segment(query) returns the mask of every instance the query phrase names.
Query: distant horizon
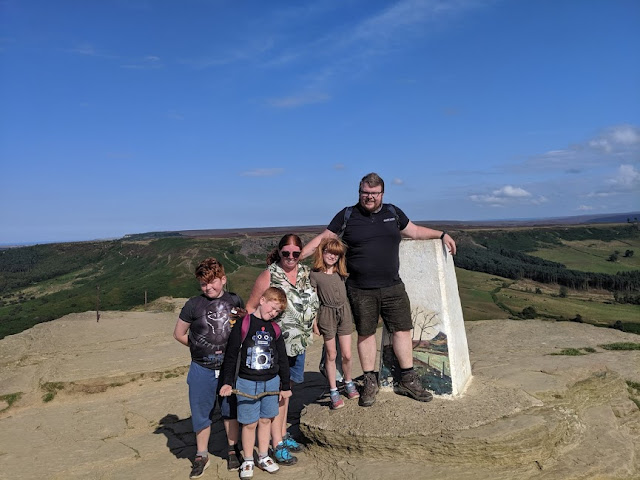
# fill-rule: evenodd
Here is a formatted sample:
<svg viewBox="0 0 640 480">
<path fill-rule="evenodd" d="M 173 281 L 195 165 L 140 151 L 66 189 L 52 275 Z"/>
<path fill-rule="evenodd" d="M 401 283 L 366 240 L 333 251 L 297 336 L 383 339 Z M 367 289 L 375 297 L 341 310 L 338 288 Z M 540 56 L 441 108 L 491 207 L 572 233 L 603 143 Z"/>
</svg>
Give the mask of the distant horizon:
<svg viewBox="0 0 640 480">
<path fill-rule="evenodd" d="M 29 246 L 62 243 L 70 243 L 93 242 L 120 240 L 127 236 L 157 233 L 174 233 L 208 231 L 260 230 L 273 228 L 280 230 L 286 228 L 297 229 L 308 229 L 312 227 L 323 228 L 327 225 L 313 224 L 305 224 L 303 225 L 268 225 L 244 227 L 214 228 L 193 228 L 178 230 L 167 229 L 139 232 L 129 232 L 119 236 L 100 238 L 90 238 L 71 240 L 59 240 L 6 243 L 0 242 L 0 248 L 22 247 Z M 588 219 L 605 219 L 609 217 L 627 217 L 632 219 L 640 216 L 640 211 L 632 212 L 615 212 L 598 214 L 549 217 L 511 218 L 497 218 L 482 220 L 455 220 L 451 219 L 429 220 L 412 220 L 416 223 L 423 224 L 443 225 L 462 226 L 466 225 L 499 224 L 513 222 L 550 222 L 554 221 L 586 219 L 584 223 L 590 223 Z M 596 222 L 599 223 L 625 223 L 614 221 L 610 222 Z M 580 225 L 580 223 L 573 223 L 567 222 L 567 224 Z"/>
</svg>

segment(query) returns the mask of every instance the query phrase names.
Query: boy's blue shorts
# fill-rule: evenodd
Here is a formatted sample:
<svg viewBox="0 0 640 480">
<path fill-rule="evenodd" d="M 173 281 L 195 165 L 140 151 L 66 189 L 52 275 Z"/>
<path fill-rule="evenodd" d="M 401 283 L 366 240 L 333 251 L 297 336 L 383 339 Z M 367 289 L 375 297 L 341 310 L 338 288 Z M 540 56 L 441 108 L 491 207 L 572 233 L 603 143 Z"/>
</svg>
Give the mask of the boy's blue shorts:
<svg viewBox="0 0 640 480">
<path fill-rule="evenodd" d="M 187 378 L 187 383 L 189 386 L 189 400 L 192 418 L 193 429 L 196 433 L 211 425 L 217 399 L 220 406 L 220 412 L 223 419 L 235 419 L 237 416 L 236 401 L 234 397 L 218 397 L 219 388 L 218 381 L 215 370 L 208 369 L 192 361 L 190 366 Z"/>
<path fill-rule="evenodd" d="M 237 420 L 244 425 L 255 423 L 261 418 L 273 418 L 277 416 L 279 411 L 279 395 L 271 395 L 265 396 L 257 400 L 251 399 L 240 395 L 236 395 L 237 401 Z M 255 381 L 238 378 L 236 381 L 236 389 L 244 393 L 255 395 L 267 391 L 280 391 L 280 377 L 277 375 L 269 381 Z"/>
<path fill-rule="evenodd" d="M 299 384 L 304 382 L 304 368 L 305 364 L 306 352 L 304 352 L 296 356 L 290 356 L 288 357 L 290 369 L 290 380 L 295 383 Z"/>
</svg>

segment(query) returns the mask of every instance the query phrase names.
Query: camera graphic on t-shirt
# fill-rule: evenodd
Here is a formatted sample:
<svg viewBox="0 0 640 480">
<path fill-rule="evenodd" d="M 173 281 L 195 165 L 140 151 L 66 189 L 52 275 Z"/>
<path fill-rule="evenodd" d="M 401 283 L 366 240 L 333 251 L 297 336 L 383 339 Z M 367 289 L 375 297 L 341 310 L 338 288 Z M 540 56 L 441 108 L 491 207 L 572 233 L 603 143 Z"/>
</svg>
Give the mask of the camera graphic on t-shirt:
<svg viewBox="0 0 640 480">
<path fill-rule="evenodd" d="M 263 370 L 270 369 L 273 365 L 273 355 L 271 346 L 271 342 L 273 338 L 269 332 L 265 331 L 258 331 L 252 338 L 254 342 L 254 346 L 248 347 L 247 352 L 246 366 L 253 370 Z"/>
</svg>

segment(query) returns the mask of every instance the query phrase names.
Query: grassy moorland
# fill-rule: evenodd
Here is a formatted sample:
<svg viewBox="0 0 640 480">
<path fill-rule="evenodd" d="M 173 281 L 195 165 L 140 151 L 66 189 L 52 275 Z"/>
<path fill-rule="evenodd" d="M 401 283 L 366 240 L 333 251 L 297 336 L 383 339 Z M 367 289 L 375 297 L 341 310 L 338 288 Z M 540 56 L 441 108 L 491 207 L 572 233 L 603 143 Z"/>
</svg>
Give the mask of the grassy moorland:
<svg viewBox="0 0 640 480">
<path fill-rule="evenodd" d="M 95 310 L 98 305 L 100 310 L 125 310 L 144 304 L 145 294 L 149 302 L 163 296 L 189 297 L 197 294 L 199 290 L 192 273 L 200 259 L 212 256 L 222 260 L 227 272 L 229 289 L 237 292 L 246 298 L 255 278 L 264 265 L 265 252 L 277 242 L 277 237 L 260 240 L 268 247 L 258 253 L 239 239 L 170 238 L 150 240 L 94 242 L 42 245 L 0 251 L 0 337 L 19 332 L 38 323 L 51 320 L 73 312 Z"/>
<path fill-rule="evenodd" d="M 452 233 L 458 242 L 459 250 L 455 263 L 465 321 L 507 318 L 541 318 L 581 321 L 640 333 L 640 235 L 635 225 L 622 225 L 481 229 L 467 229 Z M 180 298 L 196 295 L 199 291 L 193 275 L 194 267 L 202 259 L 212 255 L 222 261 L 227 271 L 228 287 L 246 300 L 256 277 L 264 267 L 266 254 L 275 246 L 281 234 L 236 235 L 225 238 L 187 237 L 175 233 L 139 235 L 114 241 L 53 244 L 0 250 L 0 338 L 73 312 L 96 310 L 126 310 L 144 305 L 145 294 L 149 302 L 164 296 Z M 610 258 L 618 250 L 615 261 Z"/>
</svg>

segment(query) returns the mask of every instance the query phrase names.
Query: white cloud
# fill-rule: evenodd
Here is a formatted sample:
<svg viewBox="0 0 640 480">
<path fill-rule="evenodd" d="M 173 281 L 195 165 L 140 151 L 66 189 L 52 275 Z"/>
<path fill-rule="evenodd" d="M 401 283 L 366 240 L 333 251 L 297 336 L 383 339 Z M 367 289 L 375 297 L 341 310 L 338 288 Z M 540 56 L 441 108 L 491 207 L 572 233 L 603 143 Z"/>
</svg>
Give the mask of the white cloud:
<svg viewBox="0 0 640 480">
<path fill-rule="evenodd" d="M 139 60 L 135 60 L 126 64 L 121 65 L 121 68 L 130 69 L 140 69 L 138 70 L 147 69 L 156 69 L 161 68 L 164 66 L 161 62 L 160 57 L 149 55 Z"/>
<path fill-rule="evenodd" d="M 473 194 L 468 197 L 474 202 L 493 207 L 501 207 L 513 204 L 528 204 L 539 205 L 550 201 L 544 196 L 535 196 L 528 191 L 520 187 L 515 187 L 511 185 L 506 185 L 498 189 L 493 190 L 490 194 Z"/>
<path fill-rule="evenodd" d="M 278 175 L 284 172 L 284 168 L 263 168 L 261 169 L 255 169 L 246 171 L 241 173 L 241 176 L 254 177 L 269 177 Z"/>
<path fill-rule="evenodd" d="M 607 197 L 619 195 L 619 193 L 617 192 L 613 192 L 609 191 L 607 192 L 600 191 L 596 192 L 591 192 L 586 195 L 587 198 L 605 198 Z"/>
<path fill-rule="evenodd" d="M 598 182 L 603 186 L 599 189 L 588 193 L 584 197 L 591 198 L 603 198 L 628 195 L 630 193 L 636 193 L 640 192 L 640 172 L 633 165 L 627 164 L 621 164 L 618 168 L 611 176 L 603 181 L 601 180 Z"/>
<path fill-rule="evenodd" d="M 346 168 L 344 164 L 340 163 L 336 163 L 338 164 L 334 164 L 333 167 L 336 170 L 344 170 Z"/>
<path fill-rule="evenodd" d="M 241 46 L 238 42 L 225 45 L 218 45 L 217 52 L 223 52 L 203 57 L 187 59 L 182 60 L 183 63 L 197 69 L 215 68 L 241 62 L 253 61 L 257 59 L 262 59 L 264 55 L 275 47 L 275 41 L 272 37 L 268 35 L 261 37 L 256 35 L 252 36 L 247 36 L 248 42 Z"/>
<path fill-rule="evenodd" d="M 417 38 L 430 34 L 429 24 L 437 25 L 440 30 L 446 25 L 447 19 L 472 9 L 482 7 L 487 5 L 475 0 L 401 0 L 381 4 L 383 8 L 376 8 L 375 12 L 362 20 L 354 23 L 347 20 L 341 23 L 341 27 L 324 33 L 321 37 L 313 38 L 306 42 L 280 49 L 278 44 L 274 44 L 268 53 L 273 56 L 265 59 L 262 55 L 262 65 L 266 67 L 279 68 L 295 62 L 308 66 L 307 72 L 301 75 L 304 90 L 329 90 L 331 81 L 344 80 L 353 77 L 360 77 L 375 64 L 375 58 L 393 54 L 397 51 L 414 46 Z M 326 13 L 327 7 L 316 9 L 305 9 L 304 16 L 310 24 L 315 16 L 319 18 Z M 299 16 L 293 17 L 288 13 L 281 18 L 288 18 L 287 23 L 299 22 Z M 274 106 L 281 106 L 272 100 L 268 102 Z M 333 9 L 333 2 L 328 2 L 329 8 Z"/>
<path fill-rule="evenodd" d="M 591 148 L 609 153 L 622 149 L 635 146 L 640 144 L 640 128 L 630 125 L 625 124 L 625 125 L 614 126 L 606 129 L 597 137 L 591 140 L 587 144 L 590 149 Z"/>
<path fill-rule="evenodd" d="M 495 195 L 501 195 L 505 197 L 528 197 L 532 194 L 523 189 L 518 187 L 514 187 L 510 185 L 505 185 L 502 189 L 496 190 L 492 193 Z"/>
<path fill-rule="evenodd" d="M 640 187 L 640 172 L 631 165 L 623 164 L 618 169 L 615 177 L 609 179 L 607 183 L 616 189 L 623 190 L 632 190 Z"/>
<path fill-rule="evenodd" d="M 119 58 L 118 56 L 104 53 L 97 50 L 92 44 L 88 43 L 82 43 L 75 46 L 74 48 L 68 49 L 65 51 L 75 54 L 90 57 L 96 57 L 110 59 L 115 59 Z"/>
<path fill-rule="evenodd" d="M 399 178 L 395 178 L 392 180 L 392 184 L 397 185 L 403 185 L 404 183 L 405 182 L 401 179 Z"/>
<path fill-rule="evenodd" d="M 541 195 L 536 198 L 531 200 L 531 203 L 535 205 L 541 205 L 549 202 L 549 199 L 546 197 L 542 195 Z"/>
<path fill-rule="evenodd" d="M 574 144 L 562 149 L 556 149 L 531 157 L 521 164 L 507 167 L 508 170 L 518 173 L 547 172 L 551 169 L 573 174 L 582 173 L 590 169 L 625 161 L 633 161 L 640 153 L 640 127 L 628 124 L 606 127 L 594 137 L 583 142 Z"/>
<path fill-rule="evenodd" d="M 594 209 L 594 207 L 586 205 L 581 205 L 576 209 L 579 211 L 590 211 Z"/>
<path fill-rule="evenodd" d="M 295 108 L 309 104 L 322 103 L 328 101 L 331 97 L 325 93 L 304 93 L 306 94 L 296 95 L 285 97 L 268 99 L 267 102 L 270 106 L 277 108 Z"/>
</svg>

